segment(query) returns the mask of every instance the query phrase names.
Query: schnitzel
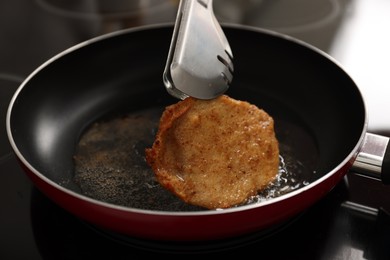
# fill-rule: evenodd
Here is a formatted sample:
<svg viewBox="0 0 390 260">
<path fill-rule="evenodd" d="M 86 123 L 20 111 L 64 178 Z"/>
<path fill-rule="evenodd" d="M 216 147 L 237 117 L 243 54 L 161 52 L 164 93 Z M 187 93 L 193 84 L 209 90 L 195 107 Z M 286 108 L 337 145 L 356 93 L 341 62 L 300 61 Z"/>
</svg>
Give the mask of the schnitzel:
<svg viewBox="0 0 390 260">
<path fill-rule="evenodd" d="M 146 161 L 153 170 L 159 183 L 187 203 L 210 209 L 228 208 L 242 204 L 250 198 L 264 189 L 274 180 L 278 173 L 279 161 L 279 146 L 274 130 L 274 119 L 263 110 L 252 104 L 234 99 L 225 94 L 215 99 L 209 100 L 202 100 L 189 97 L 176 103 L 166 107 L 160 119 L 159 126 L 153 145 L 145 150 Z"/>
</svg>

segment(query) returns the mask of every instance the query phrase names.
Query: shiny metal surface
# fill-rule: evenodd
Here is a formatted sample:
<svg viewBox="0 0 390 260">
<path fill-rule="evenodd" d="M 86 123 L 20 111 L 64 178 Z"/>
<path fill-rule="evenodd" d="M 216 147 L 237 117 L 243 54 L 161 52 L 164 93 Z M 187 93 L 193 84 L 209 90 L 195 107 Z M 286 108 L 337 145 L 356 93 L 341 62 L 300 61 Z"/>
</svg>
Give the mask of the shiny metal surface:
<svg viewBox="0 0 390 260">
<path fill-rule="evenodd" d="M 199 1 L 185 0 L 181 0 L 178 11 L 171 44 L 163 77 L 165 86 L 170 94 L 180 99 L 190 96 L 202 99 L 212 99 L 222 94 L 228 89 L 233 77 L 233 55 L 227 39 L 213 12 L 213 0 L 197 0 Z"/>
<path fill-rule="evenodd" d="M 369 133 L 367 133 L 363 141 L 362 146 L 356 160 L 353 165 L 353 169 L 359 173 L 361 173 L 366 176 L 376 179 L 380 180 L 382 171 L 382 165 L 387 147 L 389 143 L 389 138 L 387 137 Z"/>
</svg>

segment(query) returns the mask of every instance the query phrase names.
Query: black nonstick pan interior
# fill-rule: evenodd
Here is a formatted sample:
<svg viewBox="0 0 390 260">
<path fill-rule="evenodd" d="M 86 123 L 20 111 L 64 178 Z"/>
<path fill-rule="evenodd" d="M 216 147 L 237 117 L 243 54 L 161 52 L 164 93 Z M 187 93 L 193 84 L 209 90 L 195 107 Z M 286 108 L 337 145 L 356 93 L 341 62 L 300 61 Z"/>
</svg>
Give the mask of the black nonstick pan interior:
<svg viewBox="0 0 390 260">
<path fill-rule="evenodd" d="M 142 115 L 142 111 L 153 110 L 158 114 L 165 106 L 179 101 L 167 93 L 162 81 L 162 74 L 165 64 L 173 27 L 164 26 L 144 31 L 133 29 L 132 33 L 119 32 L 81 48 L 60 54 L 59 58 L 45 64 L 38 69 L 23 83 L 12 110 L 10 127 L 17 147 L 28 163 L 39 172 L 54 182 L 82 194 L 79 183 L 75 182 L 75 166 L 73 158 L 78 143 L 83 134 L 95 121 L 122 115 Z M 267 111 L 275 120 L 275 127 L 280 143 L 288 147 L 289 154 L 306 167 L 311 174 L 305 181 L 312 182 L 332 170 L 344 160 L 356 145 L 364 130 L 365 118 L 365 109 L 361 95 L 353 82 L 344 71 L 322 55 L 304 44 L 299 44 L 294 40 L 286 40 L 269 33 L 262 34 L 251 30 L 243 30 L 238 26 L 226 26 L 224 29 L 233 51 L 235 70 L 233 83 L 226 94 L 234 98 L 250 102 Z M 142 151 L 144 147 L 151 145 L 158 121 L 158 116 L 154 116 L 155 127 L 149 128 L 146 140 L 137 150 Z"/>
</svg>

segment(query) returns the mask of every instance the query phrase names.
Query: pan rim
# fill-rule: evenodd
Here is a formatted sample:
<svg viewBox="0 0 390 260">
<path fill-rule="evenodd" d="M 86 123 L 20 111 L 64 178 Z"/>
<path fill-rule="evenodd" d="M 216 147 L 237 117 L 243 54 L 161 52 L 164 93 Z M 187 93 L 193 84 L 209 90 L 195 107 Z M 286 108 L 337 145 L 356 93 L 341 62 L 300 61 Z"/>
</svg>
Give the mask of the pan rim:
<svg viewBox="0 0 390 260">
<path fill-rule="evenodd" d="M 14 152 L 23 165 L 33 174 L 41 180 L 52 187 L 76 199 L 88 202 L 92 204 L 100 207 L 118 210 L 122 212 L 135 213 L 146 215 L 173 216 L 200 216 L 226 214 L 251 210 L 283 201 L 296 196 L 309 190 L 328 179 L 347 165 L 352 164 L 358 153 L 368 129 L 368 119 L 363 95 L 355 83 L 356 90 L 359 94 L 364 107 L 364 123 L 358 141 L 347 156 L 335 167 L 323 176 L 307 185 L 283 195 L 263 201 L 231 208 L 212 210 L 207 209 L 199 211 L 165 211 L 141 209 L 112 204 L 89 197 L 66 188 L 62 186 L 45 176 L 30 164 L 21 152 L 13 137 L 13 130 L 11 129 L 12 111 L 20 93 L 37 74 L 55 61 L 77 50 L 98 42 L 124 34 L 139 31 L 171 27 L 173 28 L 173 22 L 158 24 L 148 25 L 125 29 L 101 35 L 77 44 L 59 53 L 46 61 L 35 69 L 18 87 L 9 104 L 6 117 L 6 129 L 9 141 Z M 257 27 L 224 23 L 223 27 L 240 30 L 248 30 L 256 32 L 268 34 L 300 45 L 316 52 L 332 62 L 336 66 L 340 69 L 354 82 L 340 63 L 328 54 L 309 44 L 293 37 L 273 31 Z"/>
</svg>

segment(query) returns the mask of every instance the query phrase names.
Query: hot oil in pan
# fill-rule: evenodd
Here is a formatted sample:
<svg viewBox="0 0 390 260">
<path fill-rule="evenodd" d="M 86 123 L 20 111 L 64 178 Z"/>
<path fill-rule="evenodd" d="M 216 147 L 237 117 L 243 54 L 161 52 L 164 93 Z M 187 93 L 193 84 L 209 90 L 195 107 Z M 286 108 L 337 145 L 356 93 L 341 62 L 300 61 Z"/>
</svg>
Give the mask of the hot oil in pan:
<svg viewBox="0 0 390 260">
<path fill-rule="evenodd" d="M 275 181 L 269 185 L 269 187 L 262 192 L 250 199 L 248 203 L 260 202 L 272 198 L 277 197 L 307 185 L 321 176 L 315 171 L 319 156 L 318 150 L 313 136 L 309 134 L 309 129 L 304 128 L 302 122 L 298 123 L 275 118 L 275 130 L 277 138 L 279 142 L 280 158 L 279 172 Z"/>
<path fill-rule="evenodd" d="M 133 208 L 168 211 L 196 211 L 205 209 L 187 204 L 162 187 L 154 177 L 154 173 L 146 162 L 144 155 L 146 147 L 152 146 L 163 108 L 155 108 L 130 113 L 120 116 L 111 116 L 100 120 L 91 125 L 82 135 L 77 147 L 74 158 L 75 166 L 74 180 L 80 187 L 83 194 L 100 201 Z M 269 188 L 249 200 L 248 203 L 254 203 L 282 195 L 308 184 L 314 178 L 317 152 L 314 140 L 301 126 L 285 121 L 275 119 L 275 128 L 280 146 L 280 160 L 279 173 L 275 182 L 271 184 Z"/>
<path fill-rule="evenodd" d="M 83 194 L 98 200 L 113 204 L 142 209 L 174 211 L 192 211 L 201 209 L 190 205 L 186 204 L 169 192 L 162 188 L 155 178 L 153 172 L 145 160 L 145 148 L 151 146 L 154 139 L 163 109 L 155 109 L 143 110 L 120 116 L 110 116 L 94 123 L 84 132 L 78 144 L 74 158 L 75 166 L 75 181 L 80 187 Z"/>
</svg>

